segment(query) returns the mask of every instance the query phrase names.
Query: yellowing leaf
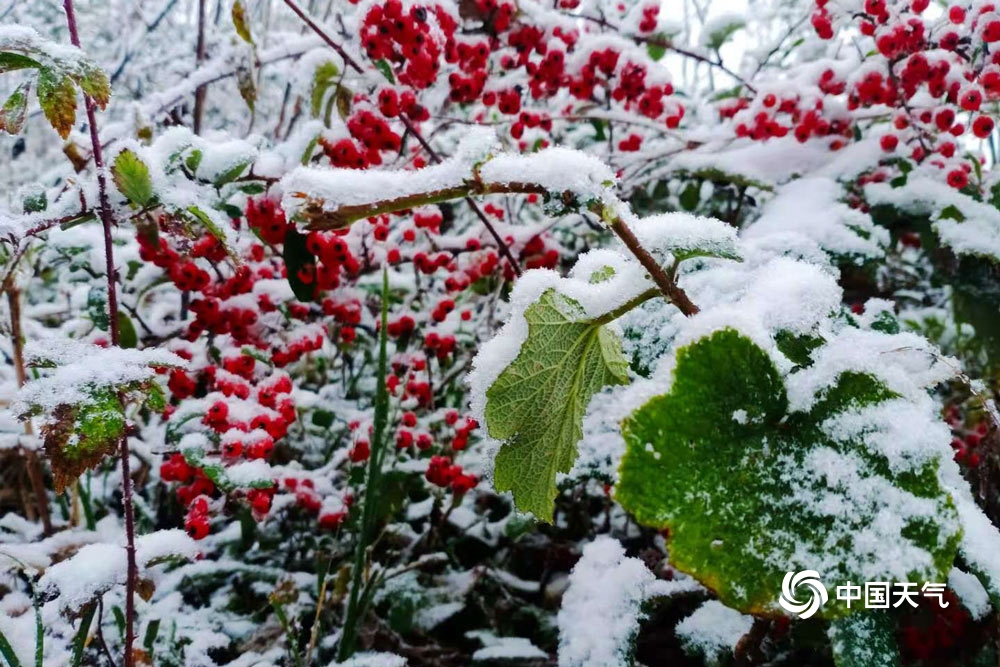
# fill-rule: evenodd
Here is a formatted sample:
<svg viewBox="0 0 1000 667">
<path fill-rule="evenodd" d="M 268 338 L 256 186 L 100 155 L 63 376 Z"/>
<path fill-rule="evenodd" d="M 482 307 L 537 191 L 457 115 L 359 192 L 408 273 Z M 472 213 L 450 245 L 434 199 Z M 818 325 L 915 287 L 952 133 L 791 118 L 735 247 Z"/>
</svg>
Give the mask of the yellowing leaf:
<svg viewBox="0 0 1000 667">
<path fill-rule="evenodd" d="M 75 88 L 72 77 L 48 67 L 41 67 L 37 81 L 39 101 L 45 116 L 53 128 L 59 133 L 62 138 L 67 138 L 75 122 L 77 105 Z"/>
<path fill-rule="evenodd" d="M 81 73 L 74 77 L 83 91 L 90 96 L 101 109 L 105 108 L 110 99 L 111 92 L 110 83 L 106 74 L 101 68 L 88 61 L 82 61 L 79 67 Z"/>
<path fill-rule="evenodd" d="M 486 422 L 490 436 L 505 441 L 496 458 L 495 484 L 498 491 L 512 491 L 517 508 L 549 521 L 553 515 L 557 473 L 570 471 L 577 456 L 577 444 L 582 436 L 582 420 L 590 399 L 605 386 L 627 383 L 627 362 L 621 352 L 620 342 L 613 332 L 587 317 L 579 303 L 553 290 L 548 290 L 524 312 L 530 332 L 518 355 L 486 392 Z"/>
<path fill-rule="evenodd" d="M 241 0 L 235 0 L 231 12 L 233 23 L 237 33 L 246 43 L 254 44 L 250 29 L 245 6 Z"/>
</svg>

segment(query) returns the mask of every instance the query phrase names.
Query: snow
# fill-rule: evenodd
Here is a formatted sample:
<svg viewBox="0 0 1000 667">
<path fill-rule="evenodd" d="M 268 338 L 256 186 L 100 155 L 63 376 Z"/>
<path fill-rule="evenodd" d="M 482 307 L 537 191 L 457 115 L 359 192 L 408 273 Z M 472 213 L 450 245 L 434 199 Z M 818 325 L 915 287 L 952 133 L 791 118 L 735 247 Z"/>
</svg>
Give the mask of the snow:
<svg viewBox="0 0 1000 667">
<path fill-rule="evenodd" d="M 330 667 L 404 667 L 407 663 L 405 658 L 395 654 L 384 652 L 362 652 L 345 661 L 331 663 Z"/>
<path fill-rule="evenodd" d="M 625 665 L 631 650 L 630 644 L 643 617 L 641 605 L 651 597 L 696 591 L 701 587 L 690 581 L 659 581 L 639 559 L 626 557 L 624 548 L 613 537 L 599 536 L 584 548 L 582 557 L 570 574 L 570 582 L 558 614 L 559 636 L 558 664 L 562 667 L 588 667 L 592 665 Z"/>
<path fill-rule="evenodd" d="M 497 637 L 485 632 L 477 632 L 474 636 L 484 643 L 484 647 L 475 651 L 471 657 L 474 662 L 493 660 L 517 660 L 548 659 L 548 654 L 532 644 L 530 640 L 519 637 Z"/>
<path fill-rule="evenodd" d="M 906 184 L 895 188 L 885 183 L 869 184 L 865 189 L 865 196 L 871 204 L 890 204 L 905 213 L 930 216 L 934 222 L 933 226 L 943 244 L 950 247 L 959 254 L 1000 258 L 1000 210 L 986 203 L 979 202 L 960 193 L 946 184 L 928 177 L 915 177 L 911 175 Z M 960 221 L 950 218 L 942 217 L 940 213 L 950 208 L 957 210 L 964 219 Z"/>
<path fill-rule="evenodd" d="M 38 583 L 39 590 L 59 591 L 58 603 L 64 610 L 77 609 L 98 595 L 117 585 L 124 585 L 127 575 L 125 547 L 120 544 L 96 543 L 83 546 L 74 555 L 47 568 Z M 141 571 L 168 557 L 195 558 L 199 551 L 198 545 L 181 528 L 159 531 L 136 538 L 136 560 Z"/>
<path fill-rule="evenodd" d="M 604 199 L 618 180 L 613 172 L 601 159 L 580 151 L 561 147 L 547 148 L 531 154 L 499 154 L 480 167 L 479 174 L 484 182 L 500 184 L 521 183 L 534 183 L 542 186 L 550 193 L 571 192 L 578 195 L 583 202 L 589 199 Z"/>
<path fill-rule="evenodd" d="M 888 229 L 876 226 L 869 215 L 842 203 L 844 187 L 831 178 L 817 176 L 799 179 L 778 188 L 774 196 L 763 208 L 761 215 L 747 230 L 745 238 L 753 238 L 783 232 L 803 234 L 831 253 L 852 258 L 857 262 L 882 256 L 889 241 Z"/>
<path fill-rule="evenodd" d="M 703 656 L 713 663 L 722 655 L 732 653 L 739 640 L 751 629 L 753 618 L 727 607 L 717 600 L 709 600 L 676 625 L 675 632 L 685 649 Z"/>
<path fill-rule="evenodd" d="M 979 580 L 972 574 L 964 572 L 954 567 L 948 575 L 948 586 L 959 598 L 974 620 L 982 620 L 991 610 L 989 595 Z"/>
<path fill-rule="evenodd" d="M 291 218 L 309 201 L 321 201 L 325 211 L 333 211 L 345 206 L 360 206 L 382 201 L 388 196 L 398 198 L 460 187 L 472 176 L 474 166 L 486 159 L 496 147 L 496 135 L 490 128 L 477 128 L 464 136 L 454 155 L 438 164 L 415 170 L 373 170 L 329 169 L 313 167 L 298 167 L 281 179 L 280 186 L 283 193 L 282 206 Z"/>
<path fill-rule="evenodd" d="M 739 256 L 737 233 L 736 228 L 717 219 L 683 213 L 669 213 L 649 216 L 631 222 L 631 228 L 635 235 L 646 249 L 652 252 L 665 251 L 676 254 L 680 252 L 691 253 L 700 252 L 720 256 Z"/>
</svg>

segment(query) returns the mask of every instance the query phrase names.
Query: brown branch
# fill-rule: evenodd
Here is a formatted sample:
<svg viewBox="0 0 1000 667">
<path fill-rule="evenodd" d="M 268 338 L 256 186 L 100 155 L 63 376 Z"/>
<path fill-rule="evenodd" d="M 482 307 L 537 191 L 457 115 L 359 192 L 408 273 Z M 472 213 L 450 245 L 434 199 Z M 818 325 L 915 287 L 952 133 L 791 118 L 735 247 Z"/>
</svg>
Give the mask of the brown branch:
<svg viewBox="0 0 1000 667">
<path fill-rule="evenodd" d="M 630 228 L 620 216 L 614 215 L 609 218 L 605 207 L 601 206 L 594 211 L 608 222 L 612 230 L 648 272 L 650 277 L 660 290 L 684 315 L 689 317 L 698 313 L 699 309 L 690 299 L 686 293 L 648 251 L 643 247 Z"/>
<path fill-rule="evenodd" d="M 201 64 L 205 58 L 206 51 L 205 34 L 205 29 L 206 15 L 205 6 L 206 0 L 198 0 L 198 27 L 196 47 L 196 61 L 197 65 Z M 194 103 L 192 129 L 194 134 L 199 135 L 201 134 L 207 88 L 207 84 L 196 87 Z"/>
<path fill-rule="evenodd" d="M 404 210 L 428 203 L 437 203 L 462 198 L 469 199 L 471 195 L 510 194 L 551 194 L 541 185 L 528 182 L 494 183 L 485 183 L 478 178 L 472 178 L 457 186 L 428 192 L 412 194 L 365 204 L 344 206 L 332 211 L 326 211 L 322 200 L 308 200 L 300 214 L 308 221 L 308 229 L 335 229 L 345 227 L 357 220 L 381 214 Z M 608 224 L 612 230 L 646 270 L 662 294 L 686 316 L 692 316 L 698 313 L 699 309 L 674 279 L 641 244 L 625 221 L 604 203 L 593 204 L 590 210 Z M 572 193 L 564 193 L 563 198 L 572 202 Z"/>
<path fill-rule="evenodd" d="M 349 55 L 343 47 L 328 36 L 322 28 L 317 24 L 292 0 L 284 0 L 285 4 L 322 39 L 328 45 L 336 51 L 342 58 L 346 64 L 359 73 L 363 73 L 363 68 L 354 60 Z"/>
<path fill-rule="evenodd" d="M 327 230 L 344 228 L 356 221 L 383 214 L 401 211 L 419 206 L 450 201 L 462 198 L 468 199 L 470 195 L 505 194 L 518 194 L 527 193 L 544 194 L 545 190 L 539 186 L 524 183 L 494 184 L 487 185 L 471 179 L 461 185 L 434 191 L 419 193 L 363 204 L 342 206 L 332 211 L 324 210 L 323 199 L 308 199 L 300 214 L 307 222 L 307 230 Z"/>
</svg>

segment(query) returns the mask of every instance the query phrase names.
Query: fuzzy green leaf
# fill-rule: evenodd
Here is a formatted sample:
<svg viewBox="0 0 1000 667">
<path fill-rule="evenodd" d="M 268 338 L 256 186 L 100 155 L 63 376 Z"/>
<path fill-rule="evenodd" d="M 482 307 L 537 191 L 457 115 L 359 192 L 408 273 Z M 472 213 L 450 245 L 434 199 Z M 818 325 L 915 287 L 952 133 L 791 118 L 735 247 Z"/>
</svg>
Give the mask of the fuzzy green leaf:
<svg viewBox="0 0 1000 667">
<path fill-rule="evenodd" d="M 132 151 L 126 148 L 117 155 L 112 166 L 112 177 L 117 188 L 126 198 L 134 208 L 141 208 L 147 205 L 154 197 L 152 180 L 148 166 Z"/>
<path fill-rule="evenodd" d="M 894 564 L 881 562 L 861 545 L 874 539 L 892 540 L 896 562 L 919 563 L 905 581 L 943 581 L 954 559 L 958 535 L 957 511 L 937 480 L 937 458 L 918 463 L 890 461 L 866 440 L 879 434 L 867 431 L 861 436 L 832 436 L 823 425 L 849 412 L 897 398 L 870 375 L 844 372 L 807 413 L 789 411 L 783 379 L 766 352 L 733 329 L 724 329 L 678 350 L 671 391 L 649 401 L 623 422 L 626 445 L 616 497 L 643 525 L 669 529 L 670 562 L 711 588 L 723 603 L 746 613 L 774 615 L 783 613 L 776 603 L 787 570 L 817 569 L 828 585 L 874 580 L 891 581 Z M 818 613 L 832 619 L 848 613 L 843 602 L 832 598 Z M 900 523 L 898 531 L 876 523 L 879 512 L 895 515 Z"/>
<path fill-rule="evenodd" d="M 587 318 L 579 303 L 553 290 L 548 290 L 524 312 L 530 331 L 516 359 L 506 368 L 487 391 L 486 420 L 490 436 L 505 442 L 496 457 L 495 482 L 498 491 L 512 491 L 517 508 L 549 521 L 553 516 L 557 472 L 569 472 L 577 456 L 577 444 L 582 436 L 582 420 L 590 399 L 605 386 L 627 383 L 627 364 L 616 335 L 605 327 Z"/>
<path fill-rule="evenodd" d="M 0 109 L 0 131 L 15 135 L 19 133 L 23 127 L 25 121 L 30 83 L 26 82 L 18 86 Z"/>
<path fill-rule="evenodd" d="M 77 105 L 75 88 L 73 80 L 70 76 L 49 67 L 41 67 L 37 81 L 37 90 L 40 104 L 44 114 L 50 124 L 59 134 L 63 139 L 67 138 L 75 122 Z"/>
</svg>

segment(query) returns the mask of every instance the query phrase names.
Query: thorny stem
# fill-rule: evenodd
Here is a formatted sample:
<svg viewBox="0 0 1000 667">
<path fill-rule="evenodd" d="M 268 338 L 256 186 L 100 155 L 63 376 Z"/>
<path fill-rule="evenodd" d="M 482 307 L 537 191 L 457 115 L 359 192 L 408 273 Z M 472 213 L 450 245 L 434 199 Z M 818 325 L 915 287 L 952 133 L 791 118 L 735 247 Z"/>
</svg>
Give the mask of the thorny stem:
<svg viewBox="0 0 1000 667">
<path fill-rule="evenodd" d="M 103 227 L 108 295 L 109 324 L 111 344 L 118 347 L 120 336 L 118 318 L 117 286 L 112 234 L 115 221 L 109 200 L 107 179 L 96 119 L 96 104 L 90 96 L 85 94 L 84 98 L 98 184 L 99 200 L 99 214 Z M 135 667 L 133 645 L 135 638 L 134 617 L 137 574 L 134 515 L 130 466 L 130 451 L 127 435 L 122 434 L 119 445 L 123 493 L 123 510 L 125 517 L 127 566 L 126 591 L 124 667 Z M 81 44 L 72 0 L 63 0 L 71 42 L 75 47 L 80 48 Z"/>
<path fill-rule="evenodd" d="M 364 72 L 363 68 L 334 40 L 317 24 L 292 0 L 284 0 L 286 5 L 322 39 L 341 56 L 345 63 L 359 74 Z M 507 244 L 475 201 L 469 197 L 465 197 L 465 201 L 483 224 L 494 240 L 500 252 L 509 263 L 517 275 L 521 275 L 522 271 L 518 262 Z M 400 118 L 407 131 L 414 136 L 435 163 L 440 163 L 442 159 L 420 132 L 406 116 L 401 115 Z"/>
</svg>

